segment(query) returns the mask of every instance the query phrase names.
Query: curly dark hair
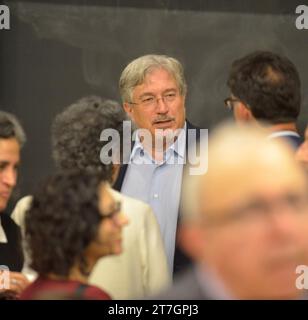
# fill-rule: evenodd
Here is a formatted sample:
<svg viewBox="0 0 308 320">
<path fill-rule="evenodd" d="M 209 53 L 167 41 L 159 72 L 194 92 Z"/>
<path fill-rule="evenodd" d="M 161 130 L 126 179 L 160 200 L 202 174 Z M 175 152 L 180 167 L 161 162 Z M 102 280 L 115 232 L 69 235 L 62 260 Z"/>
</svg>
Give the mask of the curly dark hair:
<svg viewBox="0 0 308 320">
<path fill-rule="evenodd" d="M 87 266 L 84 255 L 85 250 L 92 241 L 96 239 L 99 225 L 102 218 L 98 208 L 98 191 L 102 182 L 100 176 L 78 172 L 59 172 L 48 178 L 42 186 L 34 195 L 30 209 L 26 212 L 25 221 L 25 231 L 27 247 L 31 257 L 31 267 L 41 275 L 45 276 L 51 273 L 61 276 L 67 277 L 72 267 L 77 263 L 82 273 L 87 275 Z"/>
<path fill-rule="evenodd" d="M 228 85 L 232 93 L 239 99 L 249 106 L 254 117 L 258 120 L 274 124 L 292 122 L 296 121 L 300 112 L 301 99 L 300 82 L 300 78 L 296 68 L 292 62 L 286 57 L 271 52 L 263 51 L 257 51 L 233 62 L 229 76 Z"/>
<path fill-rule="evenodd" d="M 57 115 L 52 125 L 52 152 L 56 167 L 65 170 L 77 169 L 83 171 L 89 171 L 105 177 L 110 181 L 112 176 L 112 163 L 106 165 L 101 162 L 100 157 L 100 152 L 106 142 L 100 141 L 100 137 L 102 130 L 111 128 L 117 130 L 122 138 L 123 125 L 123 120 L 127 120 L 126 114 L 121 106 L 115 101 L 103 99 L 97 96 L 90 96 L 81 99 L 68 107 L 64 111 Z"/>
</svg>

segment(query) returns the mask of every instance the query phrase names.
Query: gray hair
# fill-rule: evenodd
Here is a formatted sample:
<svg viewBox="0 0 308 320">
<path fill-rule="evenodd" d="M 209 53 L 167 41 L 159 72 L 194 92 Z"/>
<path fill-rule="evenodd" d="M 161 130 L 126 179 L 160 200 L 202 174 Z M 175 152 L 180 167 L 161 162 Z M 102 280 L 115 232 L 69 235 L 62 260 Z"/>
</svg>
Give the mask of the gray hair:
<svg viewBox="0 0 308 320">
<path fill-rule="evenodd" d="M 112 100 L 107 100 L 97 96 L 89 96 L 81 99 L 68 107 L 62 112 L 56 116 L 52 124 L 52 153 L 55 164 L 57 168 L 64 171 L 74 169 L 81 171 L 93 172 L 103 177 L 104 179 L 111 180 L 112 174 L 112 164 L 107 165 L 100 162 L 100 152 L 105 143 L 99 140 L 102 130 L 111 128 L 117 130 L 122 137 L 123 121 L 127 119 L 124 111 L 120 104 Z"/>
<path fill-rule="evenodd" d="M 26 136 L 24 131 L 20 123 L 16 117 L 12 114 L 7 112 L 1 111 L 0 112 L 0 139 L 6 139 L 15 138 L 18 142 L 21 147 L 23 146 L 26 141 Z"/>
<path fill-rule="evenodd" d="M 164 55 L 146 55 L 138 58 L 129 63 L 123 71 L 120 78 L 119 82 L 119 86 L 121 97 L 123 102 L 132 102 L 132 92 L 135 87 L 143 83 L 146 75 L 155 69 L 162 68 L 169 72 L 174 78 L 176 82 L 181 95 L 186 95 L 187 89 L 186 81 L 185 80 L 183 67 L 179 61 L 174 58 Z"/>
</svg>

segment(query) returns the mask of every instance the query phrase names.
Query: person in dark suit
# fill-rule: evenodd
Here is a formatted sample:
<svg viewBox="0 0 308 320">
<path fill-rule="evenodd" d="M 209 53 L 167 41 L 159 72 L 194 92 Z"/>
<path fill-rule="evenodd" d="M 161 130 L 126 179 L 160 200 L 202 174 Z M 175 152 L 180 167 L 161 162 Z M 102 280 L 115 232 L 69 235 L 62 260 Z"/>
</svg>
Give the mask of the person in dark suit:
<svg viewBox="0 0 308 320">
<path fill-rule="evenodd" d="M 261 125 L 266 122 L 271 131 L 269 138 L 281 138 L 288 142 L 296 149 L 302 143 L 302 138 L 299 134 L 297 129 L 296 122 L 300 112 L 301 98 L 301 86 L 299 74 L 294 64 L 286 57 L 271 52 L 261 51 L 256 51 L 241 58 L 233 62 L 227 83 L 231 92 L 230 98 L 225 99 L 225 104 L 233 113 L 235 120 L 240 123 L 247 122 Z"/>
<path fill-rule="evenodd" d="M 183 193 L 183 217 L 180 237 L 182 246 L 195 262 L 194 267 L 175 279 L 174 286 L 156 298 L 161 299 L 293 299 L 300 299 L 306 295 L 296 270 L 298 266 L 307 265 L 308 259 L 308 186 L 303 169 L 294 158 L 294 152 L 288 144 L 277 139 L 266 139 L 268 131 L 252 126 L 233 126 L 225 126 L 212 133 L 209 142 L 209 168 L 206 174 L 184 180 Z"/>
<path fill-rule="evenodd" d="M 195 131 L 197 137 L 201 131 L 186 121 L 185 100 L 187 88 L 184 76 L 183 68 L 179 61 L 171 57 L 160 55 L 147 55 L 138 58 L 128 64 L 121 74 L 119 85 L 124 109 L 138 129 L 132 149 L 126 164 L 122 165 L 119 175 L 114 187 L 125 194 L 143 201 L 151 206 L 158 221 L 164 242 L 170 270 L 176 273 L 189 264 L 189 260 L 178 247 L 176 238 L 178 221 L 183 167 L 186 162 L 188 131 Z"/>
<path fill-rule="evenodd" d="M 14 297 L 24 289 L 29 281 L 20 273 L 23 267 L 23 255 L 21 245 L 21 236 L 19 228 L 5 211 L 7 205 L 17 181 L 18 169 L 20 162 L 20 150 L 25 141 L 25 135 L 23 130 L 17 119 L 11 114 L 1 111 L 0 114 L 0 264 L 3 272 L 6 271 L 2 268 L 9 270 L 9 279 L 8 287 L 1 284 L 0 291 L 1 298 L 5 298 L 9 296 Z"/>
</svg>

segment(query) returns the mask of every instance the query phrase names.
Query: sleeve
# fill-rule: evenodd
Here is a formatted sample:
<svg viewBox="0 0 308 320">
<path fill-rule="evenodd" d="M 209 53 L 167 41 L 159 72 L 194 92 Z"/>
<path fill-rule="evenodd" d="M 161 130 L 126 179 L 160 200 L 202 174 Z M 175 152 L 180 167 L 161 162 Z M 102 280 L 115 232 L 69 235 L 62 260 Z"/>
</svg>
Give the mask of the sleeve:
<svg viewBox="0 0 308 320">
<path fill-rule="evenodd" d="M 26 212 L 30 207 L 33 197 L 31 196 L 28 196 L 21 198 L 17 203 L 11 215 L 11 217 L 18 226 L 20 227 L 21 231 L 22 242 L 22 246 L 24 258 L 24 265 L 22 271 L 23 274 L 31 281 L 33 281 L 37 276 L 36 272 L 30 268 L 30 258 L 28 253 L 26 249 L 25 238 L 25 214 Z"/>
<path fill-rule="evenodd" d="M 23 234 L 24 234 L 25 222 L 25 213 L 29 208 L 31 204 L 32 198 L 32 196 L 27 196 L 22 198 L 17 202 L 17 203 L 11 215 L 11 217 L 14 221 L 21 229 Z"/>
<path fill-rule="evenodd" d="M 160 231 L 159 226 L 152 210 L 148 205 L 144 205 L 144 212 L 145 210 L 143 226 L 141 234 L 141 242 L 143 247 L 142 254 L 144 267 L 143 278 L 145 290 L 146 295 L 152 295 L 164 289 L 171 284 L 171 275 L 168 266 L 167 259 L 161 235 Z"/>
</svg>

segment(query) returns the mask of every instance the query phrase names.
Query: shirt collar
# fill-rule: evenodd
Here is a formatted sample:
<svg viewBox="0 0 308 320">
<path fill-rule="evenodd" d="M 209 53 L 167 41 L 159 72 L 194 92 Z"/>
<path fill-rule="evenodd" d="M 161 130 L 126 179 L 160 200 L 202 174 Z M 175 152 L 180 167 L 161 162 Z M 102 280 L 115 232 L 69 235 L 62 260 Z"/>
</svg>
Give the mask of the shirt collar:
<svg viewBox="0 0 308 320">
<path fill-rule="evenodd" d="M 289 136 L 300 137 L 300 135 L 294 131 L 288 131 L 284 130 L 282 131 L 277 131 L 272 133 L 267 137 L 270 139 L 280 137 Z"/>
<path fill-rule="evenodd" d="M 137 151 L 145 150 L 144 149 L 144 148 L 140 140 L 140 138 L 138 134 L 137 135 L 137 131 L 136 131 L 133 133 L 133 137 L 135 141 L 134 144 L 131 154 L 130 159 L 131 161 L 134 158 L 137 153 Z"/>
<path fill-rule="evenodd" d="M 186 135 L 186 133 L 187 125 L 185 121 L 184 128 L 182 128 L 180 133 L 176 141 L 167 149 L 166 153 L 170 150 L 171 150 L 184 160 L 185 155 Z M 135 142 L 131 153 L 130 160 L 132 160 L 136 155 L 138 151 L 140 152 L 141 150 L 144 151 L 144 147 L 141 142 L 139 136 L 136 131 L 134 134 Z"/>
<path fill-rule="evenodd" d="M 177 139 L 169 148 L 169 150 L 173 150 L 178 156 L 180 156 L 183 160 L 185 156 L 186 135 L 187 125 L 185 121 L 184 128 L 182 128 L 180 133 Z"/>
</svg>

